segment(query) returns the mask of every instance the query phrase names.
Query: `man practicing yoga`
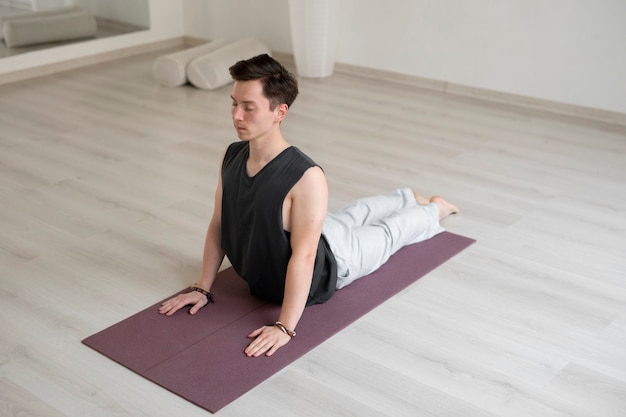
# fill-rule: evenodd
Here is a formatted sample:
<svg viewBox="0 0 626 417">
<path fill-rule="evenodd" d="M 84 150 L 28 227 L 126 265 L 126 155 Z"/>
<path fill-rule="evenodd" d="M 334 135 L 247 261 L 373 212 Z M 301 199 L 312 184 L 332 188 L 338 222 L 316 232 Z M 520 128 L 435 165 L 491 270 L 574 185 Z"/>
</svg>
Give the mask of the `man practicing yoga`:
<svg viewBox="0 0 626 417">
<path fill-rule="evenodd" d="M 232 119 L 239 141 L 228 146 L 222 158 L 221 173 L 216 189 L 214 211 L 206 234 L 201 275 L 192 290 L 165 301 L 159 309 L 160 314 L 171 315 L 188 304 L 192 315 L 214 300 L 210 290 L 223 260 L 226 255 L 236 271 L 247 283 L 252 295 L 282 305 L 276 324 L 258 328 L 248 335 L 252 340 L 245 350 L 247 356 L 272 355 L 295 336 L 295 330 L 306 306 L 327 302 L 336 290 L 378 269 L 393 254 L 404 246 L 426 240 L 443 231 L 438 221 L 451 214 L 458 212 L 457 208 L 440 197 L 425 198 L 410 189 L 399 189 L 389 195 L 358 199 L 337 213 L 327 213 L 328 191 L 324 173 L 318 165 L 297 148 L 290 146 L 282 136 L 280 124 L 298 94 L 297 80 L 282 65 L 267 55 L 261 55 L 238 62 L 229 69 L 235 82 L 232 91 Z"/>
</svg>

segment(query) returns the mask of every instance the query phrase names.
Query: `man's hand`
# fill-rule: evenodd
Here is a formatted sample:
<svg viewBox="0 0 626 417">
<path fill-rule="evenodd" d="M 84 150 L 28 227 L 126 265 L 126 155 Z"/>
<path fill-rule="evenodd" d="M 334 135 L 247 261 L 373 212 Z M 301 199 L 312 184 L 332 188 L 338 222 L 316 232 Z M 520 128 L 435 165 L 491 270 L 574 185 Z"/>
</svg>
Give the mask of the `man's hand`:
<svg viewBox="0 0 626 417">
<path fill-rule="evenodd" d="M 290 341 L 291 337 L 275 326 L 264 326 L 250 333 L 247 337 L 254 339 L 245 350 L 244 353 L 249 357 L 257 357 L 265 353 L 266 356 L 271 356 L 281 347 L 285 345 Z"/>
<path fill-rule="evenodd" d="M 158 313 L 170 316 L 180 309 L 188 305 L 193 305 L 189 312 L 191 315 L 195 314 L 203 307 L 207 304 L 208 298 L 203 294 L 196 291 L 191 291 L 191 292 L 180 294 L 162 303 Z"/>
</svg>

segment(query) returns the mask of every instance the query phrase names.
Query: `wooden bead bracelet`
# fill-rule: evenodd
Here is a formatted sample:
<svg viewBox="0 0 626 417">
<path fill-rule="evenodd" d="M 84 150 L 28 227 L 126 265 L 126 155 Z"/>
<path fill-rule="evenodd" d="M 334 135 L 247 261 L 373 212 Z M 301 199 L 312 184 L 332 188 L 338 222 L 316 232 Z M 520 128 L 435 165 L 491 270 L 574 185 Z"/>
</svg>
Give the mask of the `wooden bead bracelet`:
<svg viewBox="0 0 626 417">
<path fill-rule="evenodd" d="M 190 286 L 190 290 L 199 292 L 203 294 L 207 297 L 207 301 L 205 305 L 205 306 L 211 303 L 214 303 L 214 297 L 212 293 L 201 287 L 196 284 L 194 284 Z"/>
</svg>

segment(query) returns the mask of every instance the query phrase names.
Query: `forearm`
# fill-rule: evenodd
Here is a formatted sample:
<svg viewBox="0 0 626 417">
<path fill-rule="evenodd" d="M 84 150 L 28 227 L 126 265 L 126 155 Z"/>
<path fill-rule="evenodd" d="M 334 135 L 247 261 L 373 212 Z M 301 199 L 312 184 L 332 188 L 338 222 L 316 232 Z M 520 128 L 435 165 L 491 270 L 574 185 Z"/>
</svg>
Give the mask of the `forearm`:
<svg viewBox="0 0 626 417">
<path fill-rule="evenodd" d="M 286 327 L 291 330 L 295 330 L 305 308 L 310 290 L 313 272 L 315 257 L 307 256 L 301 258 L 292 256 L 288 265 L 285 287 L 285 292 L 280 314 L 278 320 Z"/>
<path fill-rule="evenodd" d="M 223 261 L 225 255 L 221 247 L 220 231 L 219 228 L 212 224 L 210 224 L 207 230 L 204 247 L 201 273 L 199 278 L 197 284 L 206 290 L 210 290 L 212 286 L 218 271 Z"/>
</svg>

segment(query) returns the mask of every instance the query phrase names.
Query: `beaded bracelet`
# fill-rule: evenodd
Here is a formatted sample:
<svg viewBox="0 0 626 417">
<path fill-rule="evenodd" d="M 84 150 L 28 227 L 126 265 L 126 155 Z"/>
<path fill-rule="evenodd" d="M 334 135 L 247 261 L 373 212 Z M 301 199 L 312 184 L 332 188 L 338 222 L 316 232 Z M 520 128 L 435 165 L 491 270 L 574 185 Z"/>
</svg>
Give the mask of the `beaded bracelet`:
<svg viewBox="0 0 626 417">
<path fill-rule="evenodd" d="M 273 325 L 278 328 L 283 332 L 288 335 L 292 338 L 296 336 L 296 332 L 294 330 L 290 330 L 285 327 L 280 321 L 278 321 Z"/>
<path fill-rule="evenodd" d="M 199 292 L 203 294 L 207 297 L 207 301 L 205 305 L 205 306 L 211 303 L 214 303 L 214 297 L 212 293 L 197 285 L 198 284 L 194 284 L 190 286 L 190 290 Z"/>
</svg>

